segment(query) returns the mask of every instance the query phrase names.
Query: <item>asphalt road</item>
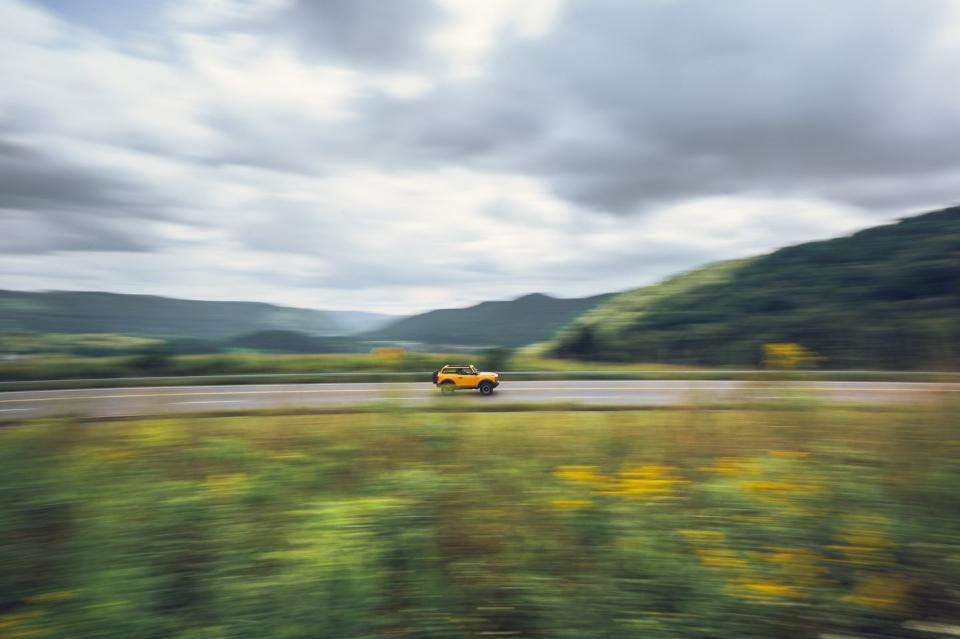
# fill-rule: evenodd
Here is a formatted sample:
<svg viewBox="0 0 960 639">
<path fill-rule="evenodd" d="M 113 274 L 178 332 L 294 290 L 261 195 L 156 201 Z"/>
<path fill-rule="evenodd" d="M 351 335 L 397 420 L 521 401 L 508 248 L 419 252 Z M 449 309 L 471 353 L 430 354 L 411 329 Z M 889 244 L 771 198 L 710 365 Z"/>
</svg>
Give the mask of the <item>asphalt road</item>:
<svg viewBox="0 0 960 639">
<path fill-rule="evenodd" d="M 151 415 L 218 410 L 237 410 L 303 406 L 332 407 L 390 400 L 419 404 L 453 402 L 467 410 L 471 407 L 499 402 L 545 403 L 556 402 L 633 406 L 668 406 L 691 403 L 731 403 L 745 400 L 811 397 L 827 401 L 882 404 L 931 401 L 960 393 L 960 384 L 885 382 L 772 382 L 661 380 L 598 380 L 594 381 L 530 381 L 504 382 L 492 397 L 480 397 L 476 391 L 458 391 L 454 397 L 441 396 L 430 383 L 344 383 L 150 387 L 100 389 L 0 392 L 0 419 L 6 420 L 55 415 L 79 415 L 97 417 Z"/>
</svg>

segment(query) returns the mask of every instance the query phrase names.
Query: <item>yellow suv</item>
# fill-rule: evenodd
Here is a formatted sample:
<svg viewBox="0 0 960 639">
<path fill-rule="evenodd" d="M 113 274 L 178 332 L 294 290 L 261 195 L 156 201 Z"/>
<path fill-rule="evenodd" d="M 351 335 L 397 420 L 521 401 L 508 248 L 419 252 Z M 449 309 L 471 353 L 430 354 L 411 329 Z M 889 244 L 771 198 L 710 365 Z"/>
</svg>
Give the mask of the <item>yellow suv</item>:
<svg viewBox="0 0 960 639">
<path fill-rule="evenodd" d="M 451 365 L 447 364 L 433 373 L 433 382 L 443 393 L 452 393 L 458 389 L 478 389 L 481 395 L 489 396 L 499 384 L 498 374 L 490 372 L 479 372 L 474 365 Z"/>
</svg>

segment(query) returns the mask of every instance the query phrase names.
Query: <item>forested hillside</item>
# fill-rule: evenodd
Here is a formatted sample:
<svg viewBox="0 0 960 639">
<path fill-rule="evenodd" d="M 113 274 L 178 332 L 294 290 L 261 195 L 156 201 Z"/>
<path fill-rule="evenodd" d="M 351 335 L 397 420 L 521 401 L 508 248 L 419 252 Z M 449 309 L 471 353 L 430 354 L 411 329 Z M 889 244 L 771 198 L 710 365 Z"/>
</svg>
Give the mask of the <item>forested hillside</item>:
<svg viewBox="0 0 960 639">
<path fill-rule="evenodd" d="M 796 342 L 823 355 L 822 366 L 835 368 L 954 369 L 960 366 L 960 206 L 861 231 L 851 236 L 793 246 L 749 260 L 718 263 L 655 285 L 621 293 L 576 321 L 555 339 L 554 353 L 574 358 L 668 362 L 715 365 L 757 365 L 764 342 Z"/>
<path fill-rule="evenodd" d="M 587 298 L 561 299 L 541 294 L 533 294 L 509 301 L 488 301 L 468 308 L 436 310 L 403 319 L 379 330 L 366 333 L 363 338 L 373 340 L 415 341 L 432 344 L 453 345 L 488 345 L 517 346 L 547 339 L 569 321 L 606 300 L 611 295 L 601 295 Z"/>
<path fill-rule="evenodd" d="M 293 330 L 311 334 L 327 335 L 345 332 L 336 322 L 322 311 L 284 307 L 252 302 L 219 302 L 188 300 L 142 295 L 131 295 L 96 292 L 34 292 L 0 291 L 0 330 L 64 333 L 114 333 L 131 335 L 218 338 L 266 330 Z"/>
</svg>

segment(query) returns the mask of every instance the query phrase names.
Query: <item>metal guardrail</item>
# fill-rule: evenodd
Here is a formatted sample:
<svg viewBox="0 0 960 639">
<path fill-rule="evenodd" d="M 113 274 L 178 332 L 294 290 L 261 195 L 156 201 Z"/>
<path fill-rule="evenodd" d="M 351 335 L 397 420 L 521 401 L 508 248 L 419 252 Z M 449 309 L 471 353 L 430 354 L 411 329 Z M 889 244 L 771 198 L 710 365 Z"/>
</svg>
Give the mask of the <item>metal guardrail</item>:
<svg viewBox="0 0 960 639">
<path fill-rule="evenodd" d="M 363 371 L 359 372 L 327 372 L 305 373 L 264 373 L 230 374 L 187 375 L 167 376 L 139 376 L 105 377 L 63 378 L 42 378 L 26 380 L 16 380 L 0 381 L 0 385 L 48 382 L 53 383 L 103 382 L 136 381 L 163 381 L 217 379 L 290 378 L 315 377 L 332 377 L 381 376 L 429 376 L 432 372 L 394 372 Z"/>
</svg>

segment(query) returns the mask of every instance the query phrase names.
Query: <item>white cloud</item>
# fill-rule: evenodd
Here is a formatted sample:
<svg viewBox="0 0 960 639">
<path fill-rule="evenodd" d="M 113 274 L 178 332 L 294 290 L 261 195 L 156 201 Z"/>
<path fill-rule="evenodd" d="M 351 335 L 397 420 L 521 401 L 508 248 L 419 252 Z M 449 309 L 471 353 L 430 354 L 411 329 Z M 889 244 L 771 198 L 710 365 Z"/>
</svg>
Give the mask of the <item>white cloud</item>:
<svg viewBox="0 0 960 639">
<path fill-rule="evenodd" d="M 240 114 L 250 118 L 281 118 L 285 115 L 309 116 L 311 120 L 329 121 L 350 117 L 349 104 L 359 91 L 363 81 L 356 72 L 339 67 L 304 64 L 289 48 L 275 45 L 261 36 L 238 33 L 217 36 L 190 34 L 181 39 L 186 60 L 186 79 L 197 93 L 203 92 L 207 107 L 212 104 L 224 112 Z"/>
<path fill-rule="evenodd" d="M 766 23 L 777 11 L 760 12 L 757 25 L 733 19 L 715 8 L 694 16 L 681 16 L 684 3 L 604 3 L 591 11 L 555 0 L 439 0 L 442 20 L 410 19 L 410 38 L 397 38 L 385 51 L 427 48 L 434 59 L 411 56 L 393 67 L 382 56 L 352 61 L 355 46 L 305 51 L 301 40 L 271 25 L 293 5 L 281 0 L 175 2 L 151 38 L 160 44 L 148 56 L 19 0 L 0 0 L 0 159 L 37 185 L 51 175 L 70 177 L 70 187 L 36 208 L 0 208 L 0 267 L 10 288 L 101 289 L 215 299 L 250 299 L 312 307 L 410 312 L 538 292 L 581 296 L 643 284 L 700 263 L 761 252 L 786 244 L 833 236 L 956 198 L 957 84 L 944 82 L 956 60 L 952 21 L 933 46 L 915 41 L 924 30 L 905 27 L 886 40 L 856 32 L 858 44 L 903 66 L 879 69 L 884 82 L 872 83 L 869 63 L 836 60 L 836 76 L 819 64 L 845 36 L 856 10 L 834 23 L 798 2 L 785 14 L 807 16 L 802 28 L 810 41 L 824 28 L 823 41 L 780 44 Z M 380 35 L 384 25 L 347 11 L 358 33 Z M 644 42 L 618 12 L 641 12 Z M 717 77 L 739 79 L 740 68 L 755 73 L 731 89 Z M 690 34 L 655 29 L 686 20 Z M 678 87 L 673 74 L 677 68 L 698 82 Z M 692 47 L 687 35 L 713 35 Z M 890 16 L 907 6 L 885 1 Z M 810 49 L 817 68 L 805 67 Z"/>
<path fill-rule="evenodd" d="M 66 35 L 66 30 L 61 22 L 45 12 L 36 9 L 18 0 L 7 0 L 0 4 L 0 35 L 3 42 L 8 38 L 14 38 L 40 43 L 53 43 Z"/>
<path fill-rule="evenodd" d="M 527 0 L 518 3 L 513 0 L 437 0 L 451 16 L 446 24 L 431 35 L 429 41 L 439 57 L 444 57 L 452 74 L 456 77 L 468 79 L 481 75 L 485 60 L 503 40 L 540 38 L 548 33 L 560 7 L 561 0 Z"/>
<path fill-rule="evenodd" d="M 169 7 L 166 13 L 168 19 L 176 25 L 192 29 L 202 29 L 216 27 L 238 21 L 248 21 L 262 19 L 289 4 L 289 0 L 175 0 Z"/>
</svg>

